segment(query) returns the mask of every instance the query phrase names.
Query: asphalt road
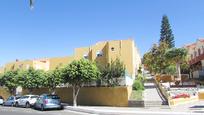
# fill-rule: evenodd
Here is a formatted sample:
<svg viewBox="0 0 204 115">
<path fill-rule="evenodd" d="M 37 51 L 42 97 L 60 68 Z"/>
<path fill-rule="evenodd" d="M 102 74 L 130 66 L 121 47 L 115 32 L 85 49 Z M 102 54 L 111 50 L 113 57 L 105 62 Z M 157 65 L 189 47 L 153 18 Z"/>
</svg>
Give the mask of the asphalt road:
<svg viewBox="0 0 204 115">
<path fill-rule="evenodd" d="M 64 110 L 54 110 L 40 111 L 32 109 L 28 108 L 30 109 L 24 108 L 8 107 L 0 106 L 0 115 L 192 115 L 191 113 L 180 114 L 178 113 L 179 114 L 165 113 L 148 113 L 144 112 L 143 114 L 143 112 L 137 113 L 127 113 L 129 114 L 125 113 L 124 114 L 118 113 L 109 113 L 105 112 L 105 114 L 103 112 L 98 114 L 94 114 L 79 112 L 67 110 L 66 109 Z M 194 112 L 198 114 L 195 115 L 204 115 L 204 111 L 200 111 L 198 112 Z"/>
<path fill-rule="evenodd" d="M 79 112 L 72 111 L 66 110 L 54 110 L 40 111 L 32 109 L 23 108 L 9 107 L 0 106 L 0 115 L 91 115 L 91 114 Z"/>
</svg>

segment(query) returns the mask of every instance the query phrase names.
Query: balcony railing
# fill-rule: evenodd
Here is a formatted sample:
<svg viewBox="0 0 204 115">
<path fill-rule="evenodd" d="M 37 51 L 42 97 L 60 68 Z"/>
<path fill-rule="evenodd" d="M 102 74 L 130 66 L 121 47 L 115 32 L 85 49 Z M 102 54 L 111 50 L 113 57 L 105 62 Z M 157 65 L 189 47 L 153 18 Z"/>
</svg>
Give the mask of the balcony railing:
<svg viewBox="0 0 204 115">
<path fill-rule="evenodd" d="M 202 54 L 201 54 L 198 56 L 194 58 L 189 61 L 190 65 L 194 64 L 204 59 L 204 53 Z"/>
</svg>

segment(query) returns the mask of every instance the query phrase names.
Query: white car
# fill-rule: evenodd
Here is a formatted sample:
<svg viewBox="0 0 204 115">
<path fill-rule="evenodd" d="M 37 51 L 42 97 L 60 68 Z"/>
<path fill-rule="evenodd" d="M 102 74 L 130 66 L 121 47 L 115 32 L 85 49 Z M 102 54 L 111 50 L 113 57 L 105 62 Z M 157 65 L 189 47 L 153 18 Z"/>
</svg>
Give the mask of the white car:
<svg viewBox="0 0 204 115">
<path fill-rule="evenodd" d="M 2 96 L 0 96 L 0 105 L 4 105 L 3 104 L 4 101 Z"/>
<path fill-rule="evenodd" d="M 16 101 L 16 106 L 19 107 L 24 107 L 28 108 L 34 105 L 38 97 L 38 95 L 25 95 L 18 99 L 17 103 Z"/>
</svg>

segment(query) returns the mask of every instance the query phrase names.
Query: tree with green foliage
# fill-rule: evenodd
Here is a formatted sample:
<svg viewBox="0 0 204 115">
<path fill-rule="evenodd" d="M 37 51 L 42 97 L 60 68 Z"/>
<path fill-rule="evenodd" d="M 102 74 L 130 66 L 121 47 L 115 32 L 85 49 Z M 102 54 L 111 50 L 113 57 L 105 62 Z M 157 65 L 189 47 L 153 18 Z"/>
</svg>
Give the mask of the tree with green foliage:
<svg viewBox="0 0 204 115">
<path fill-rule="evenodd" d="M 0 74 L 0 86 L 3 86 L 3 74 Z"/>
<path fill-rule="evenodd" d="M 2 85 L 8 88 L 9 92 L 14 95 L 15 95 L 16 91 L 16 88 L 19 86 L 18 81 L 18 74 L 19 70 L 11 70 L 13 71 L 8 71 L 3 74 L 1 80 Z"/>
<path fill-rule="evenodd" d="M 100 78 L 100 72 L 95 63 L 94 63 L 90 61 L 85 59 L 80 59 L 82 60 L 76 61 L 76 60 L 69 64 L 65 66 L 62 70 L 62 75 L 65 83 L 67 83 L 71 85 L 73 89 L 73 105 L 76 106 L 77 106 L 77 98 L 80 88 L 84 86 L 84 84 L 93 81 L 95 81 Z"/>
<path fill-rule="evenodd" d="M 146 68 L 151 72 L 149 73 L 153 73 L 154 71 L 154 65 L 152 64 L 154 64 L 153 60 L 153 56 L 151 52 L 148 52 L 144 54 L 143 59 L 143 63 Z"/>
<path fill-rule="evenodd" d="M 139 79 L 135 80 L 132 87 L 133 87 L 133 90 L 144 90 L 144 85 L 141 80 L 137 80 Z"/>
<path fill-rule="evenodd" d="M 137 73 L 136 78 L 138 80 L 139 80 L 144 83 L 145 79 L 145 77 L 142 72 L 142 67 L 140 66 Z"/>
<path fill-rule="evenodd" d="M 133 90 L 144 90 L 144 83 L 146 79 L 145 78 L 145 77 L 142 72 L 142 67 L 140 66 L 138 70 L 138 75 L 137 73 L 136 79 L 133 84 Z"/>
<path fill-rule="evenodd" d="M 168 17 L 165 15 L 162 17 L 162 22 L 160 34 L 160 42 L 166 42 L 169 46 L 169 48 L 171 48 L 175 46 L 174 36 L 172 32 L 171 27 L 169 23 Z"/>
<path fill-rule="evenodd" d="M 181 63 L 186 61 L 187 55 L 187 50 L 183 48 L 172 48 L 168 50 L 165 54 L 166 59 L 170 61 L 175 64 L 176 64 L 176 69 L 178 80 L 181 80 L 181 71 L 180 70 L 181 66 L 180 68 Z"/>
<path fill-rule="evenodd" d="M 169 65 L 169 66 L 165 68 L 165 73 L 167 73 L 169 75 L 175 75 L 176 71 L 176 67 L 173 65 Z"/>
<path fill-rule="evenodd" d="M 55 90 L 57 86 L 63 83 L 63 81 L 61 73 L 61 68 L 57 67 L 53 70 L 51 70 L 47 72 L 46 71 L 46 75 L 45 86 L 49 88 L 49 91 L 53 94 L 55 94 Z"/>
<path fill-rule="evenodd" d="M 115 59 L 117 60 L 111 61 L 111 63 L 104 66 L 100 66 L 99 68 L 101 72 L 101 76 L 103 77 L 101 77 L 102 81 L 105 81 L 106 82 L 108 86 L 115 86 L 119 85 L 118 77 L 119 78 L 120 78 L 125 76 L 125 67 L 123 63 L 124 62 L 122 62 L 117 58 Z"/>
<path fill-rule="evenodd" d="M 159 45 L 155 44 L 153 46 L 150 51 L 145 54 L 144 53 L 143 62 L 145 65 L 150 71 L 151 72 L 156 73 L 154 74 L 159 73 L 163 73 L 165 72 L 165 68 L 169 66 L 169 62 L 165 59 L 165 55 L 164 57 L 166 51 L 168 48 L 168 44 L 165 42 L 161 42 Z"/>
<path fill-rule="evenodd" d="M 160 42 L 159 46 L 158 46 L 156 55 L 152 55 L 155 57 L 155 60 L 154 60 L 156 64 L 157 65 L 159 70 L 158 71 L 158 72 L 163 74 L 164 72 L 165 74 L 165 68 L 169 66 L 170 64 L 168 60 L 166 60 L 165 55 L 166 50 L 168 50 L 169 44 L 168 44 L 165 42 Z"/>
<path fill-rule="evenodd" d="M 45 82 L 45 72 L 41 70 L 35 70 L 35 69 L 31 67 L 27 70 L 21 70 L 19 73 L 18 81 L 21 86 L 26 89 L 28 89 L 29 93 L 32 94 L 33 89 L 39 88 L 43 86 Z"/>
</svg>

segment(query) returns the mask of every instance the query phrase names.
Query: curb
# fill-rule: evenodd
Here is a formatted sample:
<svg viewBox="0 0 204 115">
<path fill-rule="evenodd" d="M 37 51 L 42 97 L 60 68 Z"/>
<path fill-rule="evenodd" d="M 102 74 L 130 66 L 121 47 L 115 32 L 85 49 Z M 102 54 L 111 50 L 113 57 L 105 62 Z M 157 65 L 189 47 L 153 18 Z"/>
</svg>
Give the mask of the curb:
<svg viewBox="0 0 204 115">
<path fill-rule="evenodd" d="M 153 115 L 157 114 L 170 115 L 168 114 L 175 115 L 203 115 L 203 113 L 199 113 L 185 112 L 170 112 L 172 111 L 167 112 L 151 111 L 140 110 L 138 111 L 126 111 L 110 110 L 103 110 L 91 109 L 84 107 L 77 107 L 69 106 L 65 106 L 64 109 L 67 110 L 79 112 L 91 114 L 102 114 L 111 115 L 116 114 L 114 115 L 123 114 L 149 114 L 147 115 L 155 114 Z"/>
</svg>

